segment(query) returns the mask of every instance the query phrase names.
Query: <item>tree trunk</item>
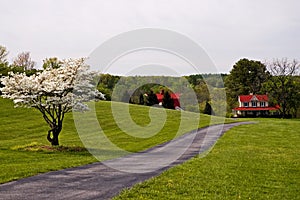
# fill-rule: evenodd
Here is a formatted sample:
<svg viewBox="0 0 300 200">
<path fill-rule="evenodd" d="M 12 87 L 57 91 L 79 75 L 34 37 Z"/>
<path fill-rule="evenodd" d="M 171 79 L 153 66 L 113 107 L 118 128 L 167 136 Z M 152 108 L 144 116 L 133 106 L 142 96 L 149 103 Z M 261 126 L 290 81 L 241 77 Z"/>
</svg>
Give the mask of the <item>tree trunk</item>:
<svg viewBox="0 0 300 200">
<path fill-rule="evenodd" d="M 48 131 L 47 139 L 51 144 L 53 146 L 57 146 L 59 145 L 59 141 L 58 137 L 60 132 L 62 128 L 62 127 L 57 126 Z M 52 132 L 52 136 L 51 138 L 51 134 Z"/>
<path fill-rule="evenodd" d="M 53 135 L 51 145 L 54 146 L 59 146 L 59 141 L 58 137 L 59 133 L 53 133 Z"/>
</svg>

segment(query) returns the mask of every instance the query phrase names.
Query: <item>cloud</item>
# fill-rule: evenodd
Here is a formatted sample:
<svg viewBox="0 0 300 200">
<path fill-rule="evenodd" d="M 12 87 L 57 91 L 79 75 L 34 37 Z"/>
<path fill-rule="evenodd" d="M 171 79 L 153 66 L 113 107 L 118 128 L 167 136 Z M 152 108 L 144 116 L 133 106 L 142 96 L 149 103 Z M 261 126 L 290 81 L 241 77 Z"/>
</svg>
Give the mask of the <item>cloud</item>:
<svg viewBox="0 0 300 200">
<path fill-rule="evenodd" d="M 161 1 L 132 0 L 128 1 L 118 0 L 104 1 L 92 0 L 88 1 L 74 0 L 46 0 L 42 1 L 36 0 L 19 1 L 15 0 L 3 0 L 0 4 L 0 15 L 1 19 L 0 26 L 0 44 L 4 45 L 9 49 L 11 58 L 22 51 L 30 51 L 34 59 L 39 62 L 46 57 L 57 56 L 61 58 L 87 56 L 99 45 L 111 37 L 122 32 L 145 27 L 164 28 L 176 31 L 186 35 L 200 44 L 208 53 L 222 72 L 228 72 L 235 61 L 242 57 L 249 57 L 259 59 L 272 59 L 276 57 L 288 57 L 300 60 L 299 54 L 300 16 L 298 10 L 300 3 L 295 0 L 278 1 L 262 0 L 231 0 L 223 1 L 219 0 Z"/>
</svg>

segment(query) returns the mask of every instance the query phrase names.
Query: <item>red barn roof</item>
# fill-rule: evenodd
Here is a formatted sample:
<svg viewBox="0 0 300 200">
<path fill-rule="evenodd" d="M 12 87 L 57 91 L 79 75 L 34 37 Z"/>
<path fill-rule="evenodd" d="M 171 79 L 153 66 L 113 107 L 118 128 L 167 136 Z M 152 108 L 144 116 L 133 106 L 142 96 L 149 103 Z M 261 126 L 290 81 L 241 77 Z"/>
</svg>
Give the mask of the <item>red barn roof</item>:
<svg viewBox="0 0 300 200">
<path fill-rule="evenodd" d="M 174 99 L 179 99 L 180 98 L 180 94 L 178 93 L 170 93 L 171 98 Z M 162 100 L 164 96 L 165 95 L 159 93 L 157 94 L 156 95 L 158 100 L 161 101 L 162 101 Z"/>
<path fill-rule="evenodd" d="M 268 96 L 266 95 L 240 95 L 239 98 L 241 102 L 250 102 L 250 101 L 255 99 L 255 100 L 257 99 L 259 101 L 263 101 L 267 102 L 268 100 Z"/>
<path fill-rule="evenodd" d="M 175 107 L 180 107 L 180 101 L 179 103 L 180 94 L 178 93 L 170 93 L 170 95 L 174 102 L 174 107 L 177 108 Z M 156 95 L 159 102 L 162 102 L 164 95 L 159 93 L 157 94 Z"/>
</svg>

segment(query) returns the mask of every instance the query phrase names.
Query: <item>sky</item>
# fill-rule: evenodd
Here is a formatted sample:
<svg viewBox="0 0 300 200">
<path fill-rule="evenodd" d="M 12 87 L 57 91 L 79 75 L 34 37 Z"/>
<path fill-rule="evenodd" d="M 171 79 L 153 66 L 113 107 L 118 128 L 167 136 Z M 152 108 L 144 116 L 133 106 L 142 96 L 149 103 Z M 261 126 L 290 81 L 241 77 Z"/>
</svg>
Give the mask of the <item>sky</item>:
<svg viewBox="0 0 300 200">
<path fill-rule="evenodd" d="M 145 28 L 151 28 L 171 30 L 186 36 L 203 48 L 217 68 L 220 73 L 228 73 L 234 64 L 241 58 L 245 58 L 269 62 L 277 58 L 284 58 L 300 60 L 300 1 L 294 0 L 183 0 L 90 0 L 84 1 L 80 0 L 0 0 L 0 45 L 5 46 L 9 51 L 9 62 L 19 53 L 26 51 L 30 52 L 33 60 L 37 62 L 37 68 L 41 66 L 42 60 L 49 57 L 68 58 L 88 57 L 98 46 L 115 36 L 133 30 Z"/>
</svg>

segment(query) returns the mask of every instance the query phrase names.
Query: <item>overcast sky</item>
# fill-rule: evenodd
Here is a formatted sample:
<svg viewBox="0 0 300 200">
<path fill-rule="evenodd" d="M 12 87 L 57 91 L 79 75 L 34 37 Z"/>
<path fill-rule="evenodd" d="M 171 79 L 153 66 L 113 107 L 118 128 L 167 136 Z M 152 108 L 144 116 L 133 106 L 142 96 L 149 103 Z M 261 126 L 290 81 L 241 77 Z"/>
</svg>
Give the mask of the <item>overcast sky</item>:
<svg viewBox="0 0 300 200">
<path fill-rule="evenodd" d="M 251 59 L 264 60 L 270 61 L 275 58 L 285 57 L 300 60 L 300 1 L 294 0 L 185 0 L 105 0 L 25 0 L 0 0 L 0 44 L 7 47 L 10 53 L 10 60 L 22 51 L 31 51 L 32 58 L 40 65 L 44 58 L 56 56 L 60 58 L 81 57 L 89 56 L 92 51 L 108 39 L 123 32 L 146 27 L 167 29 L 175 31 L 187 36 L 202 46 L 215 64 L 220 72 L 229 72 L 235 62 L 244 57 Z"/>
</svg>

